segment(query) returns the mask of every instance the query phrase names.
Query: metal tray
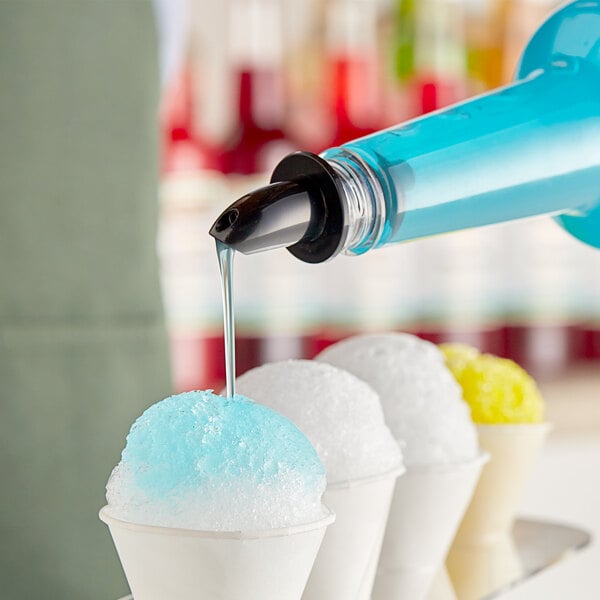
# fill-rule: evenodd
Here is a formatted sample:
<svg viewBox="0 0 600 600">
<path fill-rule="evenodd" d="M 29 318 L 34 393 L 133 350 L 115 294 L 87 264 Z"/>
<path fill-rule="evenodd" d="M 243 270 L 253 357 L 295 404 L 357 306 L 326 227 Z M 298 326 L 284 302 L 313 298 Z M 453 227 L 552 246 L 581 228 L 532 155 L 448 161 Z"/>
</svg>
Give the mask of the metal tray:
<svg viewBox="0 0 600 600">
<path fill-rule="evenodd" d="M 521 574 L 510 580 L 494 591 L 484 596 L 485 600 L 501 597 L 504 593 L 589 545 L 592 539 L 590 534 L 584 530 L 568 525 L 534 519 L 520 518 L 515 523 L 513 530 L 513 539 L 517 555 L 522 568 Z"/>
</svg>

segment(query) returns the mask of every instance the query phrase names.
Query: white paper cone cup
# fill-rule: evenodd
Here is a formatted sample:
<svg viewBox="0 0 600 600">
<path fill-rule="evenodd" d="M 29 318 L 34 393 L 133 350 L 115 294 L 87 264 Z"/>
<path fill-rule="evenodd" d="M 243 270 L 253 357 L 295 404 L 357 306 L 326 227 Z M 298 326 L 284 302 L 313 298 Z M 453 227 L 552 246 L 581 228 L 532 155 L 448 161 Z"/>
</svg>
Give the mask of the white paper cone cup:
<svg viewBox="0 0 600 600">
<path fill-rule="evenodd" d="M 448 464 L 409 468 L 404 476 L 397 481 L 372 596 L 373 600 L 394 600 L 398 598 L 421 600 L 425 598 L 438 572 L 442 567 L 448 549 L 473 492 L 482 467 L 488 458 L 488 454 L 482 454 L 474 460 L 462 463 Z"/>
<path fill-rule="evenodd" d="M 500 537 L 489 543 L 453 548 L 447 560 L 447 565 L 456 593 L 461 600 L 478 600 L 495 590 L 500 589 L 507 584 L 518 579 L 524 572 L 512 538 L 508 534 Z"/>
<path fill-rule="evenodd" d="M 524 487 L 536 459 L 551 428 L 549 423 L 534 424 L 502 425 L 477 425 L 480 447 L 490 454 L 490 460 L 484 468 L 464 518 L 457 533 L 453 548 L 464 545 L 489 543 L 511 532 L 516 510 Z"/>
<path fill-rule="evenodd" d="M 249 532 L 219 532 L 186 530 L 134 524 L 111 517 L 107 506 L 100 511 L 100 517 L 108 526 L 135 600 L 196 600 L 203 599 L 236 600 L 300 600 L 302 594 L 327 526 L 336 518 L 331 512 L 317 522 L 295 527 Z"/>
<path fill-rule="evenodd" d="M 427 600 L 458 600 L 452 583 L 444 565 L 434 578 L 434 579 L 427 596 Z"/>
<path fill-rule="evenodd" d="M 348 482 L 328 485 L 322 500 L 336 515 L 336 521 L 327 531 L 316 560 L 303 596 L 303 600 L 370 600 L 372 587 L 396 479 L 404 472 L 404 468 L 400 467 L 382 475 Z"/>
</svg>

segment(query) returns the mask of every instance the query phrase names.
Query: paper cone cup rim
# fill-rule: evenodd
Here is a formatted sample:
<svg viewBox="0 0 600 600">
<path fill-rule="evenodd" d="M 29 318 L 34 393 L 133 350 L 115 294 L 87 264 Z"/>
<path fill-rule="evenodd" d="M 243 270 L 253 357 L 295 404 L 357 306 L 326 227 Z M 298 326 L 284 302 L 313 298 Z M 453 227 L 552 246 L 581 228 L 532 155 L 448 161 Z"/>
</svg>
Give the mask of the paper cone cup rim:
<svg viewBox="0 0 600 600">
<path fill-rule="evenodd" d="M 488 434 L 491 433 L 501 435 L 508 435 L 516 432 L 521 433 L 525 430 L 536 431 L 542 433 L 551 431 L 554 427 L 554 423 L 543 421 L 545 422 L 519 423 L 503 423 L 495 424 L 477 423 L 476 427 L 479 432 Z"/>
<path fill-rule="evenodd" d="M 490 459 L 490 453 L 481 449 L 478 454 L 472 459 L 458 462 L 439 463 L 420 465 L 409 466 L 407 471 L 414 473 L 429 473 L 427 472 L 441 473 L 454 472 L 462 470 L 470 469 L 481 464 L 486 464 Z"/>
<path fill-rule="evenodd" d="M 321 519 L 307 523 L 286 527 L 257 530 L 223 531 L 185 529 L 135 523 L 123 520 L 110 515 L 110 508 L 107 504 L 99 512 L 99 519 L 109 526 L 114 525 L 121 528 L 158 535 L 224 539 L 257 539 L 277 537 L 285 537 L 326 527 L 335 521 L 335 514 L 326 506 L 322 505 L 324 515 Z"/>
<path fill-rule="evenodd" d="M 354 479 L 335 481 L 327 484 L 326 491 L 347 489 L 369 484 L 383 480 L 399 477 L 407 471 L 405 464 L 400 464 L 392 469 L 378 474 Z"/>
</svg>

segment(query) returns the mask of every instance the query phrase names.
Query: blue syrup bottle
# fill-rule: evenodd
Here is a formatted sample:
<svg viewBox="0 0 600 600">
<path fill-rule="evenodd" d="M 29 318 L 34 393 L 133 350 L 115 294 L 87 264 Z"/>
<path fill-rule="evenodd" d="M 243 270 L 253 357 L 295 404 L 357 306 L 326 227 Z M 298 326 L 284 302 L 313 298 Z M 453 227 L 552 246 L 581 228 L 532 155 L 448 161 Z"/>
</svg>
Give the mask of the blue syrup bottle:
<svg viewBox="0 0 600 600">
<path fill-rule="evenodd" d="M 325 151 L 321 156 L 300 152 L 285 157 L 274 170 L 270 185 L 248 194 L 230 206 L 215 222 L 210 233 L 230 247 L 247 254 L 284 246 L 302 261 L 319 263 L 340 253 L 361 254 L 371 249 L 457 230 L 540 215 L 550 215 L 579 240 L 600 248 L 600 1 L 577 0 L 556 11 L 536 32 L 522 56 L 513 84 L 434 113 Z"/>
</svg>

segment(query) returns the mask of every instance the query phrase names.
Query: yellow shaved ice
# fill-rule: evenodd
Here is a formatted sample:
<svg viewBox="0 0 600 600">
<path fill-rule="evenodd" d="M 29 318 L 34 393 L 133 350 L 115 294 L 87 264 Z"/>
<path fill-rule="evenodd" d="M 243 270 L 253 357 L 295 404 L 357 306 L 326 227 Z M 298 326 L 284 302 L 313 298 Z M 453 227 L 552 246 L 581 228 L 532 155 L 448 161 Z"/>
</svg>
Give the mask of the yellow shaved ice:
<svg viewBox="0 0 600 600">
<path fill-rule="evenodd" d="M 445 344 L 441 344 L 440 347 L 445 357 L 446 364 L 450 369 L 457 380 L 462 372 L 470 362 L 480 356 L 480 353 L 478 349 L 470 345 L 459 343 L 449 343 Z"/>
<path fill-rule="evenodd" d="M 462 344 L 442 344 L 440 347 L 445 356 L 447 365 L 462 388 L 464 399 L 470 407 L 473 422 L 483 424 L 513 424 L 542 422 L 544 418 L 544 402 L 535 381 L 528 373 L 513 361 L 488 354 L 480 354 L 476 348 Z"/>
</svg>

